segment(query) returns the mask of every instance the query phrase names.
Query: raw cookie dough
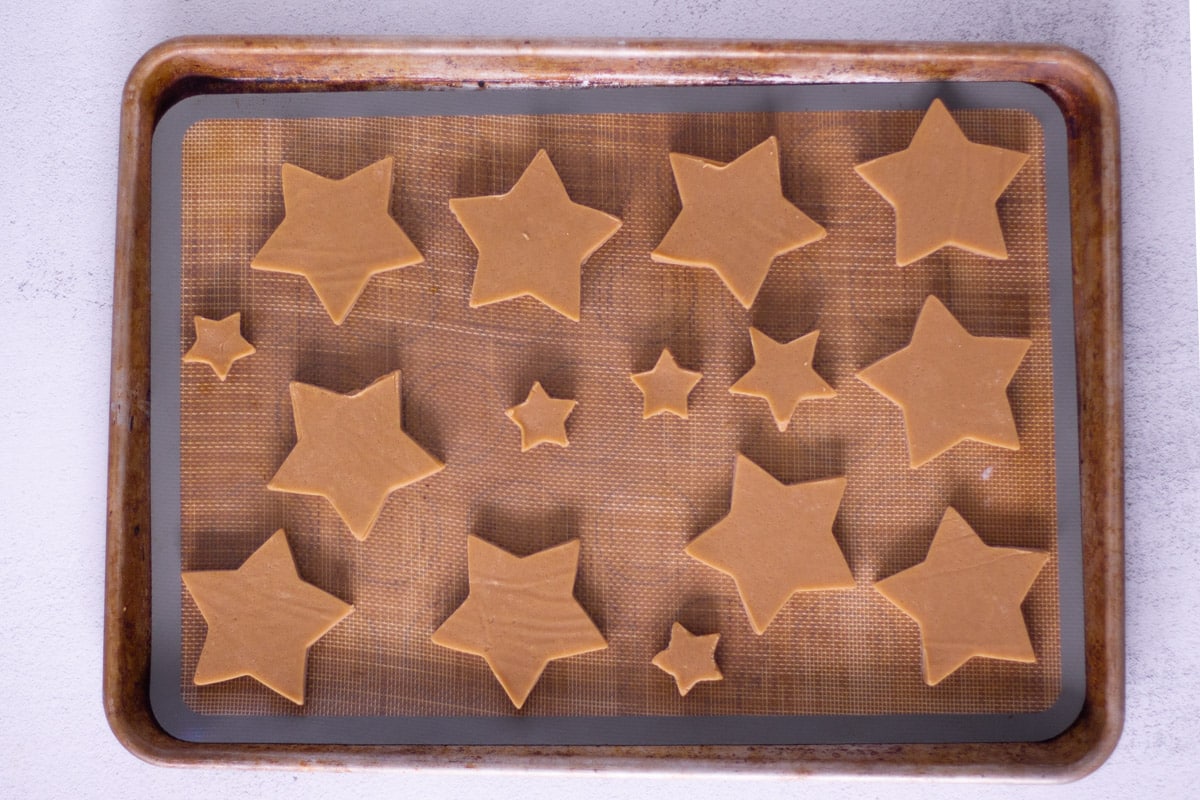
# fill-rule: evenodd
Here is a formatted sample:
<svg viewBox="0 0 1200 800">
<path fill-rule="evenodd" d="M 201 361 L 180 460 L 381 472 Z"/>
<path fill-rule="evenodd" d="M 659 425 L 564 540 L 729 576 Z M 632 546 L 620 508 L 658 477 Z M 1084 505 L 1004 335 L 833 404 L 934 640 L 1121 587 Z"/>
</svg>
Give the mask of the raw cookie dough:
<svg viewBox="0 0 1200 800">
<path fill-rule="evenodd" d="M 330 180 L 290 164 L 283 164 L 282 176 L 285 217 L 252 260 L 252 269 L 301 275 L 307 279 L 335 325 L 342 324 L 373 275 L 423 262 L 423 256 L 389 213 L 393 180 L 393 158 L 387 157 L 341 180 Z"/>
<path fill-rule="evenodd" d="M 385 375 L 357 394 L 343 395 L 295 381 L 289 385 L 298 441 L 267 486 L 270 490 L 326 497 L 357 539 L 365 541 L 391 492 L 439 472 L 445 465 L 423 449 L 401 429 L 400 371 Z"/>
<path fill-rule="evenodd" d="M 715 661 L 715 651 L 720 635 L 716 633 L 702 636 L 694 635 L 679 623 L 672 624 L 670 641 L 668 647 L 656 654 L 652 660 L 652 664 L 672 676 L 675 680 L 680 696 L 686 696 L 695 685 L 702 681 L 719 681 L 724 678 Z"/>
<path fill-rule="evenodd" d="M 728 164 L 671 152 L 670 159 L 683 209 L 650 257 L 657 262 L 713 269 L 740 303 L 748 309 L 752 306 L 775 257 L 823 238 L 826 231 L 782 195 L 777 139 L 772 136 Z"/>
<path fill-rule="evenodd" d="M 276 532 L 236 570 L 183 572 L 182 580 L 207 623 L 207 633 L 193 679 L 198 686 L 249 676 L 297 704 L 304 703 L 307 649 L 355 609 L 350 605 L 300 579 L 283 530 Z"/>
<path fill-rule="evenodd" d="M 233 363 L 256 352 L 256 348 L 241 335 L 241 313 L 237 312 L 217 321 L 198 316 L 193 317 L 196 334 L 195 342 L 182 358 L 184 363 L 207 363 L 221 381 L 225 381 Z"/>
<path fill-rule="evenodd" d="M 1020 606 L 1049 557 L 1047 553 L 987 546 L 954 508 L 947 508 L 924 561 L 875 584 L 874 588 L 918 623 L 921 632 L 924 679 L 932 687 L 976 656 L 1027 663 L 1036 661 Z"/>
<path fill-rule="evenodd" d="M 795 592 L 854 588 L 854 578 L 831 530 L 847 481 L 840 477 L 786 486 L 740 453 L 736 461 L 729 515 L 688 544 L 684 552 L 699 561 L 733 577 L 754 631 L 761 635 Z"/>
<path fill-rule="evenodd" d="M 514 556 L 475 536 L 467 536 L 469 592 L 465 602 L 432 634 L 433 643 L 454 650 L 483 657 L 515 706 L 521 708 L 549 661 L 607 648 L 607 642 L 573 595 L 580 547 L 578 539 L 522 558 Z"/>
<path fill-rule="evenodd" d="M 1032 343 L 1028 339 L 977 337 L 968 333 L 937 298 L 930 294 L 923 305 L 909 345 L 859 372 L 858 378 L 900 407 L 903 413 L 912 468 L 919 467 L 963 441 L 972 440 L 1013 450 L 1019 449 L 1019 440 L 1006 389 Z"/>
<path fill-rule="evenodd" d="M 521 449 L 523 453 L 542 443 L 552 443 L 564 447 L 569 445 L 565 426 L 566 420 L 577 405 L 577 401 L 569 399 L 556 399 L 549 396 L 539 382 L 535 382 L 524 402 L 505 411 L 506 415 L 519 427 L 521 434 Z"/>
<path fill-rule="evenodd" d="M 450 208 L 480 253 L 469 300 L 472 308 L 528 295 L 574 321 L 580 321 L 581 265 L 620 228 L 621 219 L 571 201 L 560 178 L 545 150 L 540 150 L 515 185 L 504 195 L 450 199 Z"/>
<path fill-rule="evenodd" d="M 813 331 L 786 344 L 777 342 L 751 326 L 750 332 L 755 361 L 755 365 L 730 388 L 730 393 L 764 398 L 767 401 L 779 431 L 786 432 L 791 416 L 802 399 L 834 397 L 835 392 L 813 369 L 812 364 L 819 331 Z"/>
<path fill-rule="evenodd" d="M 670 351 L 664 348 L 654 368 L 650 371 L 634 374 L 630 376 L 643 394 L 643 420 L 664 413 L 670 413 L 684 419 L 688 419 L 688 397 L 691 391 L 702 378 L 702 373 L 688 370 L 679 367 Z"/>
<path fill-rule="evenodd" d="M 855 166 L 856 171 L 896 210 L 896 265 L 905 266 L 949 245 L 991 258 L 1006 259 L 1008 254 L 995 204 L 1027 160 L 1027 154 L 970 142 L 940 100 L 933 101 L 907 149 Z"/>
</svg>

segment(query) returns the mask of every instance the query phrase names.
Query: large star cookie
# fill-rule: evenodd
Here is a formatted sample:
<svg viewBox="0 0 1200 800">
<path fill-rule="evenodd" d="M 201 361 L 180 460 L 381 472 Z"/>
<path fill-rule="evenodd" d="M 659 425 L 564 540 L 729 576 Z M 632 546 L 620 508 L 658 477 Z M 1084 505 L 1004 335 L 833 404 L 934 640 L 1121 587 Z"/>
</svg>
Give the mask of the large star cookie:
<svg viewBox="0 0 1200 800">
<path fill-rule="evenodd" d="M 1049 557 L 1047 553 L 987 546 L 954 508 L 947 508 L 924 562 L 874 584 L 877 590 L 919 624 L 921 634 L 925 683 L 935 685 L 975 656 L 1027 663 L 1036 661 L 1020 606 Z"/>
<path fill-rule="evenodd" d="M 521 559 L 475 536 L 468 536 L 469 593 L 464 603 L 431 635 L 434 643 L 454 650 L 483 657 L 515 706 L 520 709 L 550 661 L 606 648 L 606 641 L 573 595 L 580 546 L 577 539 Z"/>
<path fill-rule="evenodd" d="M 688 398 L 692 390 L 702 378 L 702 373 L 684 369 L 678 365 L 670 351 L 664 348 L 652 370 L 646 372 L 631 374 L 631 379 L 643 394 L 643 419 L 648 419 L 659 414 L 669 413 L 684 419 L 688 419 Z"/>
<path fill-rule="evenodd" d="M 681 212 L 650 257 L 657 262 L 713 269 L 744 308 L 751 308 L 775 258 L 824 237 L 825 230 L 785 198 L 782 193 L 777 139 L 772 136 L 728 164 L 671 152 L 670 159 L 682 205 Z"/>
<path fill-rule="evenodd" d="M 1029 347 L 1030 340 L 994 337 L 977 337 L 969 334 L 935 296 L 929 295 L 923 306 L 908 346 L 860 371 L 857 377 L 900 407 L 903 413 L 912 468 L 919 467 L 964 440 L 973 440 L 1013 450 L 1019 449 L 1019 440 L 1006 390 Z"/>
<path fill-rule="evenodd" d="M 283 530 L 279 530 L 236 570 L 184 572 L 181 578 L 207 623 L 207 633 L 193 679 L 198 686 L 249 676 L 297 704 L 304 703 L 307 649 L 353 610 L 352 606 L 300 579 Z"/>
<path fill-rule="evenodd" d="M 290 386 L 297 440 L 296 444 L 267 486 L 270 490 L 326 497 L 357 539 L 365 541 L 380 514 L 385 501 L 392 492 L 442 470 L 444 464 L 424 450 L 401 429 L 400 372 L 386 374 L 357 394 L 343 395 L 295 381 Z"/>
<path fill-rule="evenodd" d="M 731 393 L 759 397 L 767 401 L 779 431 L 785 431 L 796 408 L 803 399 L 834 397 L 836 393 L 814 370 L 812 364 L 819 331 L 815 331 L 785 344 L 777 342 L 752 326 L 750 331 L 755 361 L 754 366 L 729 388 Z"/>
<path fill-rule="evenodd" d="M 855 166 L 856 171 L 896 210 L 896 264 L 906 266 L 946 246 L 955 246 L 980 255 L 1001 259 L 1007 258 L 1007 250 L 995 204 L 1028 158 L 1027 154 L 968 141 L 941 100 L 934 100 L 907 149 Z"/>
<path fill-rule="evenodd" d="M 256 348 L 241 335 L 241 313 L 237 312 L 217 321 L 198 316 L 193 317 L 196 334 L 195 342 L 182 358 L 184 363 L 203 363 L 209 365 L 219 379 L 225 381 L 234 362 L 246 357 L 256 352 Z"/>
<path fill-rule="evenodd" d="M 557 399 L 550 397 L 538 381 L 531 388 L 525 401 L 518 405 L 507 409 L 505 413 L 518 427 L 521 433 L 521 449 L 524 453 L 542 443 L 551 443 L 566 448 L 569 444 L 565 426 L 567 418 L 577 405 L 577 401 L 570 399 Z"/>
<path fill-rule="evenodd" d="M 715 633 L 707 635 L 694 635 L 679 623 L 672 624 L 669 646 L 655 655 L 652 660 L 652 664 L 673 677 L 680 695 L 685 697 L 697 683 L 704 681 L 719 681 L 724 678 L 715 661 L 715 651 L 720 635 Z"/>
<path fill-rule="evenodd" d="M 540 150 L 512 189 L 504 195 L 450 199 L 450 208 L 480 253 L 469 300 L 472 308 L 529 295 L 575 322 L 580 319 L 581 265 L 615 233 L 622 223 L 617 218 L 571 201 L 559 176 L 545 150 Z"/>
<path fill-rule="evenodd" d="M 285 217 L 250 263 L 253 269 L 305 276 L 335 325 L 341 325 L 374 274 L 422 263 L 423 256 L 389 213 L 393 178 L 393 160 L 389 156 L 341 180 L 330 180 L 288 163 L 282 166 L 282 176 Z"/>
<path fill-rule="evenodd" d="M 755 633 L 762 635 L 792 595 L 798 592 L 853 588 L 854 578 L 831 530 L 847 480 L 841 477 L 786 486 L 741 454 L 737 456 L 729 515 L 688 544 L 684 552 L 703 563 L 733 577 Z"/>
</svg>

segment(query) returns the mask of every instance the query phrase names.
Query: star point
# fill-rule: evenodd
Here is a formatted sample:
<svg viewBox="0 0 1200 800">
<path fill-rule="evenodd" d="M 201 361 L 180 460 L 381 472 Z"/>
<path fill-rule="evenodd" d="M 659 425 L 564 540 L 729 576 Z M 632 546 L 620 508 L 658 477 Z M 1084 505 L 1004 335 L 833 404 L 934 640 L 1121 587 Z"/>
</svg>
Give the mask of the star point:
<svg viewBox="0 0 1200 800">
<path fill-rule="evenodd" d="M 211 320 L 198 315 L 193 317 L 196 334 L 195 342 L 182 358 L 184 363 L 203 363 L 209 365 L 220 381 L 225 381 L 233 364 L 237 361 L 255 353 L 257 349 L 241 335 L 241 312 L 236 312 L 220 320 Z"/>
<path fill-rule="evenodd" d="M 285 534 L 281 528 L 236 570 L 183 572 L 182 580 L 205 620 L 208 629 L 192 681 L 199 686 L 249 676 L 298 705 L 304 703 L 307 650 L 354 609 L 350 605 L 300 579 Z"/>
<path fill-rule="evenodd" d="M 479 252 L 469 303 L 474 308 L 523 296 L 531 296 L 574 322 L 580 319 L 581 269 L 584 262 L 617 232 L 622 223 L 618 218 L 572 201 L 545 150 L 540 150 L 510 191 L 501 195 L 450 199 L 450 208 Z"/>
<path fill-rule="evenodd" d="M 401 428 L 400 375 L 398 371 L 385 375 L 358 393 L 343 395 L 296 381 L 290 385 L 297 443 L 268 484 L 268 490 L 322 496 L 328 500 L 356 538 L 366 540 L 391 493 L 442 470 L 445 465 L 420 447 Z"/>
<path fill-rule="evenodd" d="M 669 646 L 655 655 L 651 663 L 674 678 L 680 696 L 686 696 L 697 683 L 704 681 L 721 681 L 724 677 L 715 661 L 715 649 L 721 634 L 694 635 L 679 623 L 672 624 Z"/>
<path fill-rule="evenodd" d="M 643 420 L 660 414 L 669 413 L 684 419 L 688 419 L 688 398 L 692 390 L 702 378 L 702 373 L 684 369 L 679 366 L 668 349 L 664 348 L 652 370 L 631 375 L 631 379 L 643 394 Z"/>
<path fill-rule="evenodd" d="M 832 531 L 847 479 L 840 477 L 791 485 L 783 484 L 742 454 L 737 455 L 729 514 L 688 544 L 684 551 L 691 557 L 732 577 L 755 633 L 762 635 L 794 593 L 800 592 L 854 588 L 854 578 Z"/>
<path fill-rule="evenodd" d="M 995 204 L 1028 159 L 1026 154 L 969 141 L 942 102 L 934 99 L 907 148 L 856 166 L 857 173 L 894 208 L 896 220 L 896 266 L 906 266 L 949 245 L 995 259 L 1006 259 L 1008 254 Z"/>
<path fill-rule="evenodd" d="M 475 536 L 467 536 L 469 596 L 432 635 L 432 641 L 439 646 L 484 658 L 515 707 L 521 708 L 550 661 L 607 648 L 607 642 L 573 594 L 580 548 L 578 539 L 520 558 Z"/>
<path fill-rule="evenodd" d="M 783 196 L 779 166 L 778 141 L 772 136 L 728 164 L 671 152 L 670 160 L 683 208 L 651 256 L 655 262 L 712 269 L 747 310 L 752 306 L 775 258 L 824 237 L 826 231 Z"/>
<path fill-rule="evenodd" d="M 566 421 L 577 405 L 577 401 L 570 399 L 558 399 L 550 397 L 539 382 L 535 382 L 531 388 L 525 401 L 506 410 L 506 416 L 517 425 L 521 433 L 521 451 L 526 452 L 540 444 L 550 443 L 565 447 L 570 446 L 566 431 Z"/>
<path fill-rule="evenodd" d="M 1037 660 L 1020 607 L 1048 558 L 1049 553 L 987 546 L 955 509 L 947 508 L 924 561 L 875 584 L 876 590 L 916 622 L 921 632 L 924 679 L 929 686 L 936 685 L 975 656 L 1033 664 Z"/>
<path fill-rule="evenodd" d="M 786 431 L 792 416 L 801 401 L 807 399 L 833 397 L 837 392 L 816 373 L 812 365 L 819 332 L 814 331 L 787 343 L 778 342 L 751 326 L 750 332 L 755 360 L 754 366 L 729 388 L 732 394 L 758 397 L 766 400 L 780 433 Z"/>
<path fill-rule="evenodd" d="M 421 263 L 424 257 L 389 213 L 393 176 L 393 158 L 387 157 L 340 180 L 328 179 L 291 164 L 283 164 L 282 175 L 285 217 L 251 261 L 252 269 L 299 275 L 306 278 L 334 324 L 341 326 L 373 275 Z"/>
<path fill-rule="evenodd" d="M 1019 437 L 1006 392 L 1031 343 L 1024 339 L 972 336 L 940 301 L 931 294 L 922 307 L 909 345 L 858 372 L 858 378 L 899 407 L 903 414 L 910 456 L 910 466 L 915 469 L 968 439 L 1012 450 L 1020 449 Z"/>
</svg>

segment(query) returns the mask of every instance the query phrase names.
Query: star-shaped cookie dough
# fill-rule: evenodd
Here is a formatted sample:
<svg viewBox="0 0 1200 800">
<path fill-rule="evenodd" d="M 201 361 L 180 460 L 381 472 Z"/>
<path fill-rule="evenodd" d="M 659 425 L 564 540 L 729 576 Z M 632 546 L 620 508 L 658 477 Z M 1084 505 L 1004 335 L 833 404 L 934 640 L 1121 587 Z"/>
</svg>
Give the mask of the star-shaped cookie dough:
<svg viewBox="0 0 1200 800">
<path fill-rule="evenodd" d="M 300 579 L 283 530 L 276 532 L 236 570 L 184 572 L 181 578 L 207 623 L 207 633 L 193 679 L 198 686 L 249 676 L 297 704 L 304 703 L 307 649 L 351 612 L 354 607 Z"/>
<path fill-rule="evenodd" d="M 225 381 L 233 363 L 256 352 L 256 348 L 241 335 L 241 313 L 237 312 L 217 321 L 198 316 L 193 317 L 196 334 L 196 341 L 181 359 L 186 363 L 207 363 L 221 381 Z"/>
<path fill-rule="evenodd" d="M 720 681 L 724 678 L 715 661 L 715 651 L 720 635 L 716 634 L 698 636 L 694 635 L 679 623 L 672 624 L 670 641 L 668 647 L 656 654 L 652 660 L 652 664 L 672 676 L 675 680 L 680 696 L 686 696 L 695 685 L 702 681 Z"/>
<path fill-rule="evenodd" d="M 521 429 L 521 451 L 525 452 L 542 443 L 553 443 L 566 448 L 569 444 L 565 426 L 566 420 L 577 405 L 577 401 L 569 399 L 556 399 L 549 396 L 539 382 L 535 382 L 524 402 L 505 411 L 506 415 Z"/>
<path fill-rule="evenodd" d="M 1024 339 L 971 336 L 935 296 L 930 295 L 923 305 L 909 345 L 859 372 L 858 378 L 900 407 L 904 416 L 911 468 L 917 468 L 964 440 L 973 440 L 1013 450 L 1019 449 L 1019 440 L 1006 390 L 1031 343 Z"/>
<path fill-rule="evenodd" d="M 298 441 L 267 486 L 275 491 L 326 497 L 357 539 L 365 541 L 391 492 L 441 471 L 444 464 L 424 450 L 401 429 L 400 371 L 385 375 L 357 394 L 342 395 L 314 386 L 296 382 L 289 384 Z"/>
<path fill-rule="evenodd" d="M 740 453 L 736 461 L 729 515 L 688 544 L 684 552 L 699 561 L 733 577 L 754 631 L 761 635 L 795 592 L 854 588 L 854 578 L 831 530 L 847 480 L 841 477 L 786 486 Z"/>
<path fill-rule="evenodd" d="M 750 309 L 775 258 L 824 237 L 825 230 L 785 198 L 782 193 L 777 139 L 772 136 L 728 164 L 671 152 L 670 160 L 682 204 L 681 212 L 650 257 L 657 262 L 713 269 L 745 309 Z"/>
<path fill-rule="evenodd" d="M 786 431 L 791 417 L 802 399 L 834 397 L 835 392 L 813 369 L 812 364 L 819 331 L 815 331 L 785 344 L 777 342 L 752 326 L 750 333 L 756 364 L 729 389 L 734 394 L 754 396 L 766 399 L 779 431 Z"/>
<path fill-rule="evenodd" d="M 1026 161 L 1027 154 L 968 141 L 941 100 L 934 100 L 907 149 L 855 166 L 856 171 L 896 210 L 896 264 L 903 267 L 949 245 L 992 258 L 1007 259 L 1007 251 L 995 204 Z"/>
<path fill-rule="evenodd" d="M 653 370 L 631 375 L 631 379 L 643 393 L 643 420 L 664 413 L 670 413 L 684 419 L 688 419 L 688 397 L 691 391 L 702 378 L 702 373 L 688 370 L 679 367 L 670 351 L 664 348 Z"/>
<path fill-rule="evenodd" d="M 305 276 L 335 325 L 342 324 L 373 275 L 423 262 L 423 256 L 389 213 L 393 179 L 393 158 L 387 157 L 340 180 L 328 179 L 285 162 L 282 173 L 285 218 L 250 262 L 253 269 Z"/>
<path fill-rule="evenodd" d="M 522 558 L 514 556 L 476 536 L 468 536 L 469 593 L 464 603 L 432 634 L 433 643 L 454 650 L 483 657 L 515 706 L 520 709 L 550 661 L 606 648 L 608 644 L 573 595 L 579 554 L 578 539 Z"/>
<path fill-rule="evenodd" d="M 575 322 L 580 319 L 581 265 L 619 230 L 621 219 L 571 201 L 547 153 L 540 149 L 515 185 L 504 195 L 450 199 L 449 206 L 479 252 L 469 303 L 472 308 L 529 295 Z"/>
<path fill-rule="evenodd" d="M 954 508 L 947 508 L 924 561 L 875 584 L 875 589 L 919 624 L 923 650 L 923 673 L 927 685 L 935 685 L 975 656 L 1033 664 L 1036 660 L 1020 606 L 1049 557 L 1048 553 L 987 546 Z"/>
</svg>

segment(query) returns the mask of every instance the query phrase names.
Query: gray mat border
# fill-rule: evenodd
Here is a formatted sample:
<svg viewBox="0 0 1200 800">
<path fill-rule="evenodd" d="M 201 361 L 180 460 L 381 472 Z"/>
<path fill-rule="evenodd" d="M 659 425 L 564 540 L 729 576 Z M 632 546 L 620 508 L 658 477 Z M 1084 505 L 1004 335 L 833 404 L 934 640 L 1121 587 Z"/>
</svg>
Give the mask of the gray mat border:
<svg viewBox="0 0 1200 800">
<path fill-rule="evenodd" d="M 327 93 L 198 95 L 181 101 L 166 112 L 157 124 L 152 145 L 151 282 L 151 709 L 160 725 L 174 737 L 191 742 L 257 743 L 471 745 L 769 745 L 801 744 L 1038 741 L 1060 734 L 1076 720 L 1084 704 L 1085 684 L 1081 510 L 1066 122 L 1050 97 L 1032 85 L 1016 82 L 933 82 L 882 84 L 526 89 L 507 88 Z M 926 109 L 935 97 L 951 108 L 1017 108 L 1031 112 L 1043 126 L 1045 146 L 1056 460 L 1062 689 L 1057 702 L 1045 711 L 1023 714 L 802 715 L 776 716 L 381 717 L 204 715 L 187 708 L 179 688 L 181 664 L 180 532 L 180 361 L 178 357 L 178 322 L 181 311 L 181 162 L 183 137 L 191 124 L 203 119 L 403 116 Z"/>
</svg>

